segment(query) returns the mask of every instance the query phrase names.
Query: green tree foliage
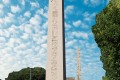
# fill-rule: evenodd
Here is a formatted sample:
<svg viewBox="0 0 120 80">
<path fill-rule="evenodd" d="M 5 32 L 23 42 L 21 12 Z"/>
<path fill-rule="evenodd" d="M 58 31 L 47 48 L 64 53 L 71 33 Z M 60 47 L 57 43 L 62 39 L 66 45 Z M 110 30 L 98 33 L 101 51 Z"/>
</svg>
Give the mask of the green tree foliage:
<svg viewBox="0 0 120 80">
<path fill-rule="evenodd" d="M 120 0 L 111 0 L 107 7 L 96 16 L 96 25 L 93 26 L 92 29 L 93 32 L 95 37 L 95 41 L 97 42 L 98 46 L 101 50 L 101 60 L 103 63 L 103 67 L 106 71 L 106 74 L 104 78 L 103 76 L 103 80 L 120 80 Z"/>
<path fill-rule="evenodd" d="M 25 68 L 17 72 L 14 72 L 10 73 L 7 79 L 8 80 L 30 80 L 30 68 Z M 31 80 L 45 80 L 45 69 L 37 67 L 33 68 L 31 68 Z"/>
</svg>

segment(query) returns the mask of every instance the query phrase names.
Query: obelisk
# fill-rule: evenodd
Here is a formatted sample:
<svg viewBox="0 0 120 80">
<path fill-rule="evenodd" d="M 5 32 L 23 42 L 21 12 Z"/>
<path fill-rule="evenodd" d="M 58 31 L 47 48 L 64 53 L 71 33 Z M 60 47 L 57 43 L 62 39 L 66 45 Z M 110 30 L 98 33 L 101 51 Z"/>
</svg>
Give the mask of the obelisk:
<svg viewBox="0 0 120 80">
<path fill-rule="evenodd" d="M 77 80 L 81 80 L 81 71 L 80 58 L 80 49 L 78 49 L 77 52 Z"/>
<path fill-rule="evenodd" d="M 65 45 L 64 29 L 64 6 L 63 2 L 64 4 L 63 0 L 49 0 L 49 4 L 48 19 L 48 37 L 47 52 L 47 58 L 46 73 L 46 80 L 65 80 L 66 76 L 64 75 L 66 75 L 65 71 L 66 73 L 65 68 L 65 47 L 64 43 Z"/>
</svg>

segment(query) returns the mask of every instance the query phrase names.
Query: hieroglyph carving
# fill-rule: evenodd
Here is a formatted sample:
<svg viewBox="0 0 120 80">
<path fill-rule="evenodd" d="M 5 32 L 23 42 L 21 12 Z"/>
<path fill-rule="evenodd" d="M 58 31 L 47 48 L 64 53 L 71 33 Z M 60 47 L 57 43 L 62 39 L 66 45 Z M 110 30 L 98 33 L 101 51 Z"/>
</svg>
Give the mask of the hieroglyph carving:
<svg viewBox="0 0 120 80">
<path fill-rule="evenodd" d="M 53 16 L 52 21 L 52 49 L 51 62 L 51 70 L 52 80 L 56 80 L 57 78 L 57 63 L 58 65 L 57 60 L 57 54 L 58 48 L 57 50 L 58 44 L 58 21 L 57 23 L 58 13 L 56 0 L 53 1 L 53 0 L 50 1 L 53 3 L 54 7 L 53 6 L 54 10 L 52 12 L 52 18 Z"/>
</svg>

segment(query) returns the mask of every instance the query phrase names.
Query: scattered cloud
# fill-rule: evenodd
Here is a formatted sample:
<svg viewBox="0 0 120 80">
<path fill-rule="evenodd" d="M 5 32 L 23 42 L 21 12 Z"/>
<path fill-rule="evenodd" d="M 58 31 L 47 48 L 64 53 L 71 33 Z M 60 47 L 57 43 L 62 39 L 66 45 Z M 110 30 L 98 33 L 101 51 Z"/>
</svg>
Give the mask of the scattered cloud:
<svg viewBox="0 0 120 80">
<path fill-rule="evenodd" d="M 67 0 L 71 2 L 77 1 L 75 0 Z"/>
<path fill-rule="evenodd" d="M 87 23 L 82 23 L 81 26 L 81 28 L 87 29 L 89 27 Z"/>
<path fill-rule="evenodd" d="M 21 38 L 26 40 L 27 39 L 28 39 L 30 35 L 26 33 L 24 33 L 21 37 Z"/>
<path fill-rule="evenodd" d="M 84 0 L 84 4 L 88 4 L 88 1 L 90 0 Z"/>
<path fill-rule="evenodd" d="M 65 8 L 65 13 L 66 15 L 69 14 L 73 13 L 74 7 L 73 5 L 70 5 Z"/>
<path fill-rule="evenodd" d="M 25 0 L 20 0 L 22 5 L 24 6 L 25 4 Z"/>
<path fill-rule="evenodd" d="M 10 0 L 3 0 L 4 5 L 5 4 L 9 4 L 10 2 Z"/>
<path fill-rule="evenodd" d="M 45 11 L 46 6 L 44 9 L 38 9 L 36 12 L 36 14 L 44 16 L 46 18 L 48 18 L 48 13 L 46 12 Z"/>
<path fill-rule="evenodd" d="M 38 25 L 41 24 L 41 17 L 38 15 L 36 15 L 30 19 L 30 24 L 34 25 Z"/>
<path fill-rule="evenodd" d="M 34 67 L 38 66 L 46 68 L 45 67 L 46 56 L 47 38 L 47 32 L 46 34 L 47 26 L 48 22 L 46 18 L 47 18 L 47 13 L 46 9 L 42 8 L 36 9 L 36 11 L 31 13 L 31 10 L 27 11 L 26 9 L 25 11 L 18 5 L 14 6 L 16 5 L 11 4 L 10 10 L 7 9 L 9 8 L 4 6 L 6 5 L 0 4 L 0 10 L 1 10 L 4 12 L 6 12 L 2 10 L 5 7 L 7 14 L 3 14 L 3 17 L 0 17 L 0 66 L 0 79 L 4 80 L 4 78 L 8 76 L 9 73 L 13 71 L 17 71 L 23 68 L 28 67 Z M 39 13 L 35 13 L 40 9 L 40 10 L 44 9 L 43 12 Z M 32 7 L 36 7 L 35 4 L 31 3 Z M 23 1 L 22 5 L 26 6 L 24 2 L 24 0 L 21 1 Z M 25 13 L 23 14 L 17 14 L 20 12 Z M 45 22 L 42 22 L 43 21 Z"/>
<path fill-rule="evenodd" d="M 71 28 L 71 25 L 65 22 L 65 29 L 67 30 Z"/>
<path fill-rule="evenodd" d="M 76 20 L 78 21 L 74 21 L 73 24 L 76 28 L 77 27 L 81 25 L 81 20 Z"/>
<path fill-rule="evenodd" d="M 84 0 L 84 4 L 86 5 L 93 6 L 97 6 L 103 3 L 104 0 Z"/>
<path fill-rule="evenodd" d="M 67 41 L 66 46 L 67 48 L 72 46 L 74 44 L 76 44 L 74 43 L 78 41 L 75 40 L 69 40 L 71 41 Z"/>
<path fill-rule="evenodd" d="M 3 11 L 3 6 L 4 8 L 3 4 L 0 4 L 0 16 L 3 16 L 4 12 Z"/>
<path fill-rule="evenodd" d="M 30 2 L 32 8 L 38 8 L 39 7 L 39 3 L 37 2 Z"/>
<path fill-rule="evenodd" d="M 97 5 L 100 3 L 100 0 L 90 0 L 91 3 Z"/>
<path fill-rule="evenodd" d="M 0 5 L 0 9 L 3 9 L 3 5 L 1 3 Z"/>
<path fill-rule="evenodd" d="M 31 15 L 30 11 L 26 11 L 24 14 L 24 16 L 25 16 L 29 18 Z"/>
<path fill-rule="evenodd" d="M 6 41 L 6 39 L 4 37 L 0 37 L 0 43 L 5 43 Z"/>
<path fill-rule="evenodd" d="M 19 6 L 18 5 L 16 6 L 11 6 L 11 11 L 12 13 L 16 13 L 20 11 L 21 10 Z"/>
<path fill-rule="evenodd" d="M 88 39 L 89 35 L 88 37 L 88 33 L 82 32 L 78 31 L 80 32 L 72 32 L 72 35 L 78 38 Z"/>
<path fill-rule="evenodd" d="M 90 22 L 91 20 L 91 23 L 96 14 L 94 11 L 94 13 L 90 13 L 87 12 L 83 13 L 84 19 L 84 20 Z"/>
<path fill-rule="evenodd" d="M 0 19 L 0 28 L 5 28 L 10 26 L 7 25 L 9 25 L 13 23 L 14 23 L 15 19 L 15 16 L 11 13 L 7 13 L 7 15 L 5 17 L 1 18 Z"/>
</svg>

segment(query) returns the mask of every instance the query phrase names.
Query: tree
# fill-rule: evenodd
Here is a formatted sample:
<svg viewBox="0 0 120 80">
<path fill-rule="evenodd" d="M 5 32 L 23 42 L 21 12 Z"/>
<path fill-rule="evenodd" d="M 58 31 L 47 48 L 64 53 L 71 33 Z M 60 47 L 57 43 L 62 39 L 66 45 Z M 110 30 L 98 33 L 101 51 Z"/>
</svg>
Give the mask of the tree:
<svg viewBox="0 0 120 80">
<path fill-rule="evenodd" d="M 45 80 L 45 69 L 37 67 L 33 68 L 31 68 L 27 67 L 29 68 L 25 68 L 17 72 L 18 71 L 10 73 L 9 74 L 7 80 L 30 80 L 30 69 L 31 69 L 31 80 Z"/>
<path fill-rule="evenodd" d="M 96 16 L 96 26 L 95 24 L 92 28 L 92 32 L 94 33 L 95 40 L 98 45 L 98 46 L 101 50 L 101 60 L 103 63 L 103 67 L 106 71 L 105 77 L 103 77 L 103 80 L 120 80 L 120 0 L 111 0 L 107 7 Z"/>
</svg>

